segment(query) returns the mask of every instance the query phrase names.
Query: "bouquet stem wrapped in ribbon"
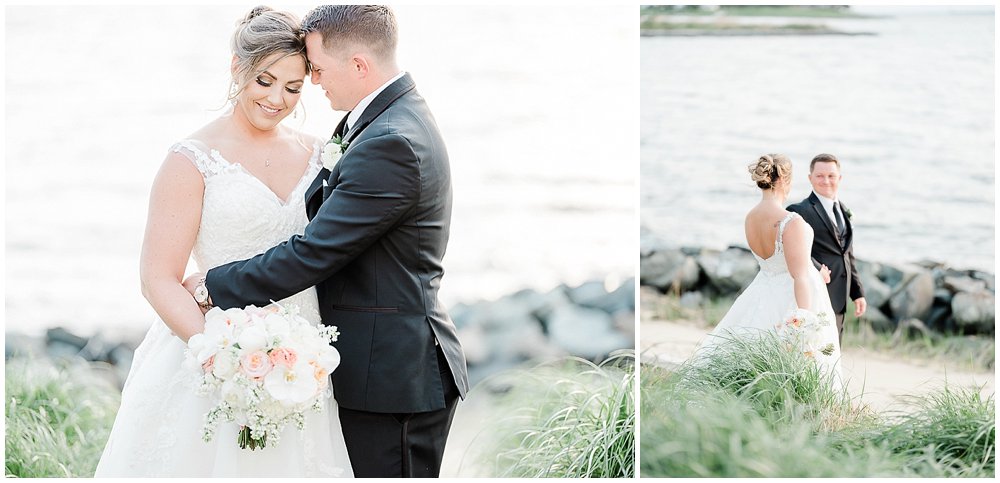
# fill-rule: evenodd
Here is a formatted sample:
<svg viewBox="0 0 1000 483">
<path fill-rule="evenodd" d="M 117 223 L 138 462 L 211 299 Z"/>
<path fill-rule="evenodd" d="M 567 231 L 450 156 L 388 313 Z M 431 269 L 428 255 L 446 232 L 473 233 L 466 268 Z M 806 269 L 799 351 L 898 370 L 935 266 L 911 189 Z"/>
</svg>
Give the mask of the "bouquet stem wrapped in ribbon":
<svg viewBox="0 0 1000 483">
<path fill-rule="evenodd" d="M 331 394 L 329 375 L 340 363 L 340 353 L 331 345 L 339 335 L 335 326 L 314 326 L 298 314 L 298 308 L 292 305 L 284 306 L 275 303 L 263 308 L 252 306 L 223 310 L 217 307 L 207 312 L 204 332 L 190 337 L 185 363 L 200 376 L 199 394 L 218 402 L 205 416 L 203 439 L 210 442 L 220 422 L 236 422 L 241 426 L 237 444 L 242 448 L 255 449 L 278 443 L 281 432 L 287 424 L 294 424 L 300 431 L 304 426 L 305 411 L 320 411 Z"/>
</svg>

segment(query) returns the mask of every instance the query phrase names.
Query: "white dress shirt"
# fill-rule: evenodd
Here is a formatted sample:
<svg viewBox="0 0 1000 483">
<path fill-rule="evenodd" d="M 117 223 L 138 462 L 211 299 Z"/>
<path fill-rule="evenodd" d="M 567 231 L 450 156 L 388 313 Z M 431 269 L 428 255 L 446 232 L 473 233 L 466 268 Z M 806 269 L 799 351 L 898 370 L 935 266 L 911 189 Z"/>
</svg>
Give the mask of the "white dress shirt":
<svg viewBox="0 0 1000 483">
<path fill-rule="evenodd" d="M 346 125 L 346 129 L 349 130 L 358 120 L 370 103 L 384 90 L 390 85 L 404 75 L 406 71 L 402 71 L 395 76 L 360 101 L 350 112 L 347 118 Z"/>
<path fill-rule="evenodd" d="M 814 194 L 816 194 L 833 225 L 837 230 L 841 230 L 843 228 L 838 225 L 838 221 L 836 216 L 833 210 L 834 203 L 838 203 L 838 200 L 828 198 L 813 191 Z M 841 207 L 840 209 L 842 216 L 846 216 L 843 213 L 843 208 Z"/>
</svg>

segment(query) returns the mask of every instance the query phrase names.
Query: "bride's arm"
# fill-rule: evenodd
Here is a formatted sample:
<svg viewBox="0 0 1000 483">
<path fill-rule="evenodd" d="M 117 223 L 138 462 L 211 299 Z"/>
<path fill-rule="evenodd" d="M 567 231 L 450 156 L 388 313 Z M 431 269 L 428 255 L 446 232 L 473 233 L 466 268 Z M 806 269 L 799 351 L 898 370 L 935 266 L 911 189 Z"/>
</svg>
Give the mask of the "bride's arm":
<svg viewBox="0 0 1000 483">
<path fill-rule="evenodd" d="M 140 259 L 140 276 L 142 293 L 156 312 L 176 336 L 186 342 L 193 335 L 203 330 L 204 317 L 198 305 L 181 283 L 199 229 L 204 189 L 204 179 L 195 166 L 182 154 L 171 152 L 165 160 L 152 184 L 147 222 Z"/>
<path fill-rule="evenodd" d="M 806 224 L 801 218 L 794 218 L 787 225 L 782 236 L 785 257 L 789 272 L 792 278 L 796 303 L 799 308 L 807 309 L 811 307 L 811 294 L 808 280 L 809 270 L 814 269 L 811 260 L 811 240 L 809 240 Z"/>
</svg>

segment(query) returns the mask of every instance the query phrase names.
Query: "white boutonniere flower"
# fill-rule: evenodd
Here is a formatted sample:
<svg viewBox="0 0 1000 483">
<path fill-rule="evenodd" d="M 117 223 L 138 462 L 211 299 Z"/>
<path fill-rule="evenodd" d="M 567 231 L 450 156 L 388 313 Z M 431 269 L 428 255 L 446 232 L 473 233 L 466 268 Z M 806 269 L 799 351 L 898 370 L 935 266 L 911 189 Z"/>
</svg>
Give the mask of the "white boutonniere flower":
<svg viewBox="0 0 1000 483">
<path fill-rule="evenodd" d="M 347 149 L 348 143 L 342 140 L 340 135 L 336 135 L 328 141 L 328 142 L 324 147 L 321 156 L 324 168 L 325 168 L 331 171 Z"/>
</svg>

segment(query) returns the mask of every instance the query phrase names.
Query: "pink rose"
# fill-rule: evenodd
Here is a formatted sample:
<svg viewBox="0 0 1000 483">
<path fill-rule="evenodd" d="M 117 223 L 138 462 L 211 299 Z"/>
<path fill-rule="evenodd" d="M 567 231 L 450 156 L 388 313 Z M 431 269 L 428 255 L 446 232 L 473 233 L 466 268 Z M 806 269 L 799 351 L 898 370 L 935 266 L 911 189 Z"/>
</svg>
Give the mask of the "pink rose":
<svg viewBox="0 0 1000 483">
<path fill-rule="evenodd" d="M 203 369 L 205 373 L 211 373 L 214 367 L 214 363 L 215 355 L 212 355 L 205 361 L 202 364 Z"/>
<path fill-rule="evenodd" d="M 270 372 L 273 366 L 268 356 L 265 352 L 258 350 L 245 355 L 240 360 L 240 368 L 244 374 L 255 380 L 261 380 Z"/>
<path fill-rule="evenodd" d="M 280 364 L 290 368 L 298 361 L 297 353 L 292 349 L 281 347 L 273 350 L 269 353 L 270 362 L 276 366 Z"/>
<path fill-rule="evenodd" d="M 321 390 L 326 388 L 326 387 L 329 382 L 329 374 L 325 369 L 315 362 L 311 361 L 309 363 L 313 368 L 314 372 L 314 376 Z"/>
</svg>

